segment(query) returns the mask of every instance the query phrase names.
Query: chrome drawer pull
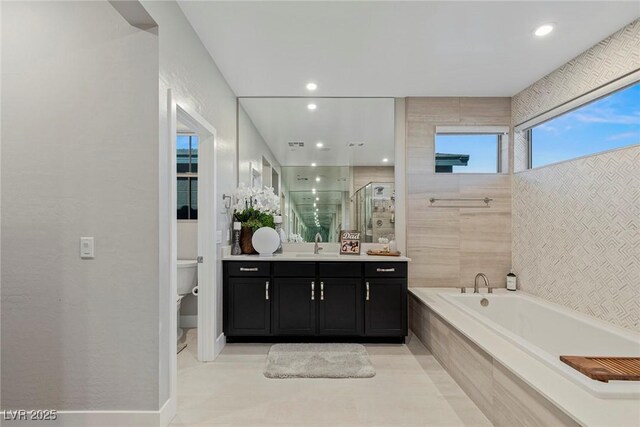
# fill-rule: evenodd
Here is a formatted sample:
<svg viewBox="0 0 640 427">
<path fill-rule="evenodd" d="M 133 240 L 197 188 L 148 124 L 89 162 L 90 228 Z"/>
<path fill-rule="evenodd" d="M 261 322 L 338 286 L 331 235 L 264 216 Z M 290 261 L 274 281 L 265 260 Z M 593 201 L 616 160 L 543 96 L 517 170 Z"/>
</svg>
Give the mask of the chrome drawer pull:
<svg viewBox="0 0 640 427">
<path fill-rule="evenodd" d="M 269 281 L 266 281 L 265 292 L 265 299 L 268 300 L 269 300 Z"/>
<path fill-rule="evenodd" d="M 247 272 L 257 272 L 259 269 L 256 267 L 248 268 L 244 267 L 240 267 L 240 271 Z"/>
<path fill-rule="evenodd" d="M 370 299 L 370 287 L 369 282 L 366 282 L 366 301 L 369 301 Z"/>
<path fill-rule="evenodd" d="M 320 300 L 324 300 L 324 284 L 322 281 L 320 284 Z"/>
<path fill-rule="evenodd" d="M 315 298 L 315 294 L 314 296 L 315 292 L 314 290 L 315 286 L 315 282 L 312 281 L 311 284 L 311 300 L 313 301 Z"/>
<path fill-rule="evenodd" d="M 379 272 L 395 272 L 395 268 L 377 268 L 376 271 Z"/>
</svg>

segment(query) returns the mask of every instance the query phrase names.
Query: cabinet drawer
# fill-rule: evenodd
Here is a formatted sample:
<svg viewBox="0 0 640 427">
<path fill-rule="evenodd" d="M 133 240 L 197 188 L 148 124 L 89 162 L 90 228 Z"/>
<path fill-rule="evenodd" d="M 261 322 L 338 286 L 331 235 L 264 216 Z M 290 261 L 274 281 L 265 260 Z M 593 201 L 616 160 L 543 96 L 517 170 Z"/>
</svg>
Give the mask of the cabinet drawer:
<svg viewBox="0 0 640 427">
<path fill-rule="evenodd" d="M 316 277 L 316 262 L 282 262 L 274 262 L 273 265 L 274 277 Z"/>
<path fill-rule="evenodd" d="M 270 263 L 262 261 L 258 262 L 232 262 L 227 262 L 228 274 L 230 276 L 235 276 L 254 277 L 252 276 L 263 277 L 270 276 Z"/>
<path fill-rule="evenodd" d="M 319 263 L 319 278 L 336 277 L 362 277 L 362 264 L 359 262 L 348 262 L 323 262 Z"/>
<path fill-rule="evenodd" d="M 407 277 L 407 264 L 404 262 L 366 262 L 365 265 L 365 276 L 367 277 L 382 278 L 387 277 L 396 278 L 400 278 Z"/>
</svg>

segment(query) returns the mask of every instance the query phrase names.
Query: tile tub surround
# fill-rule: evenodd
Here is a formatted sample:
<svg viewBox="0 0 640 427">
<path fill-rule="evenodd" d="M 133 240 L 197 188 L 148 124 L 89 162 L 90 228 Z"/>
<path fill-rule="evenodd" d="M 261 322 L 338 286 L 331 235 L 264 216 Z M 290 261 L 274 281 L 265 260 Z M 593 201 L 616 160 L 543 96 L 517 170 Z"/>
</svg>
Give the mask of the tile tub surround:
<svg viewBox="0 0 640 427">
<path fill-rule="evenodd" d="M 489 421 L 415 336 L 409 338 L 407 345 L 365 344 L 377 376 L 369 379 L 305 379 L 273 380 L 263 377 L 264 363 L 271 344 L 227 344 L 215 362 L 202 364 L 196 360 L 196 330 L 188 330 L 188 346 L 178 357 L 178 408 L 172 426 L 205 426 L 222 425 L 251 426 L 426 426 L 466 426 L 475 427 L 492 426 Z"/>
<path fill-rule="evenodd" d="M 551 301 L 635 331 L 640 331 L 640 181 L 640 146 L 631 147 L 525 171 L 527 162 L 527 145 L 522 131 L 514 135 L 514 171 L 524 171 L 513 174 L 513 266 L 523 290 Z M 515 95 L 512 100 L 512 117 L 514 126 L 531 119 L 569 101 L 640 69 L 640 19 L 634 21 Z"/>
<path fill-rule="evenodd" d="M 435 126 L 479 126 L 483 125 L 511 126 L 511 98 L 420 97 L 406 99 L 406 109 L 407 253 L 413 260 L 409 267 L 410 286 L 441 287 L 469 286 L 479 271 L 485 272 L 494 287 L 504 287 L 511 264 L 511 180 L 509 174 L 435 174 Z M 444 198 L 494 198 L 490 208 L 430 208 L 429 197 Z M 507 155 L 503 153 L 503 164 L 508 166 Z"/>
<path fill-rule="evenodd" d="M 518 274 L 520 288 L 535 295 L 634 331 L 640 332 L 640 168 L 640 145 L 638 145 L 515 174 L 513 178 L 513 257 L 514 271 Z"/>
<path fill-rule="evenodd" d="M 450 289 L 411 288 L 409 305 L 410 329 L 426 346 L 495 425 L 500 426 L 525 425 L 549 425 L 634 426 L 640 424 L 640 407 L 637 400 L 623 400 L 599 399 L 532 357 L 438 296 L 442 293 L 456 293 Z"/>
</svg>

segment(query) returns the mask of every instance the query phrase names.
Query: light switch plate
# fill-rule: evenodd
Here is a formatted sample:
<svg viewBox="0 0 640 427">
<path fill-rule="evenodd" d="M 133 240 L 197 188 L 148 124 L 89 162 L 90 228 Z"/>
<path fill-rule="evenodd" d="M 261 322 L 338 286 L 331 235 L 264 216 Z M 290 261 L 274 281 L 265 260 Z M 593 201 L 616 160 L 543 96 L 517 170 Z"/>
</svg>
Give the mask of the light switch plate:
<svg viewBox="0 0 640 427">
<path fill-rule="evenodd" d="M 80 237 L 80 257 L 83 259 L 91 259 L 95 258 L 94 247 L 94 237 Z"/>
</svg>

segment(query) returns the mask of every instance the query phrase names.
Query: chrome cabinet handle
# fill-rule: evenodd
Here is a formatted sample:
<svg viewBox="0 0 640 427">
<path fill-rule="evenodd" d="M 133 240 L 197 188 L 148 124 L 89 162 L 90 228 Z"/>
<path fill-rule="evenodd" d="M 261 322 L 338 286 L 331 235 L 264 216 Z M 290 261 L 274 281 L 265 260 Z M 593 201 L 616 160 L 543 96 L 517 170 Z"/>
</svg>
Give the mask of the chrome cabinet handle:
<svg viewBox="0 0 640 427">
<path fill-rule="evenodd" d="M 313 301 L 315 298 L 315 289 L 314 291 L 315 286 L 315 282 L 313 280 L 311 283 L 311 300 Z"/>
<path fill-rule="evenodd" d="M 370 287 L 369 282 L 366 282 L 366 301 L 369 301 L 370 299 Z"/>
<path fill-rule="evenodd" d="M 269 281 L 266 281 L 265 292 L 265 299 L 268 300 L 269 300 Z"/>
<path fill-rule="evenodd" d="M 395 272 L 395 268 L 377 268 L 376 271 L 379 272 Z"/>
<path fill-rule="evenodd" d="M 324 284 L 322 281 L 320 284 L 320 300 L 324 300 Z"/>
<path fill-rule="evenodd" d="M 256 267 L 248 268 L 244 267 L 240 267 L 240 271 L 247 272 L 257 272 L 258 270 L 258 268 Z"/>
</svg>

